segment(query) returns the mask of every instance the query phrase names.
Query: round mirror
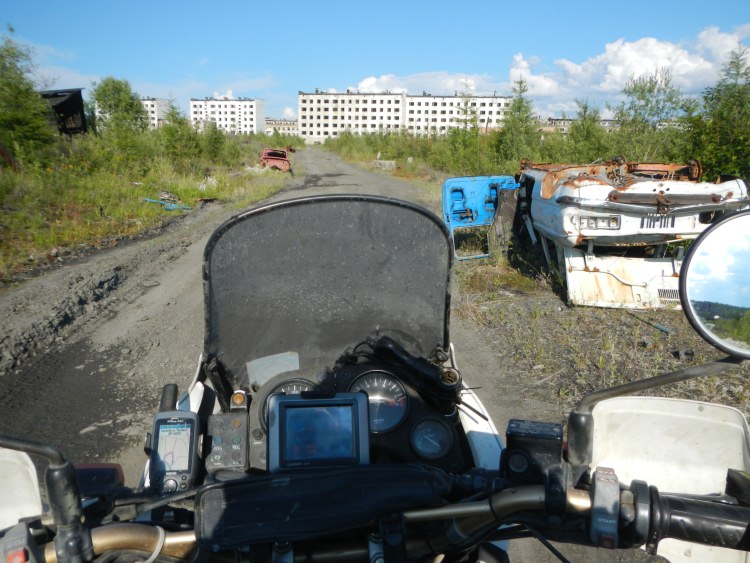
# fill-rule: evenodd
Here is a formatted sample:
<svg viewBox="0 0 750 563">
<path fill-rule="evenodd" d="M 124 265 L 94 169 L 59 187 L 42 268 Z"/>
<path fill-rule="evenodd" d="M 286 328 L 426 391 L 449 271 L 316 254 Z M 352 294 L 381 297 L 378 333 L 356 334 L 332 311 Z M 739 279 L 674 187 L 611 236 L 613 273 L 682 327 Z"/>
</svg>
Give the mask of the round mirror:
<svg viewBox="0 0 750 563">
<path fill-rule="evenodd" d="M 729 215 L 705 230 L 691 246 L 682 267 L 680 278 L 680 297 L 683 309 L 693 327 L 709 342 L 724 351 L 735 356 L 750 359 L 750 211 Z"/>
</svg>

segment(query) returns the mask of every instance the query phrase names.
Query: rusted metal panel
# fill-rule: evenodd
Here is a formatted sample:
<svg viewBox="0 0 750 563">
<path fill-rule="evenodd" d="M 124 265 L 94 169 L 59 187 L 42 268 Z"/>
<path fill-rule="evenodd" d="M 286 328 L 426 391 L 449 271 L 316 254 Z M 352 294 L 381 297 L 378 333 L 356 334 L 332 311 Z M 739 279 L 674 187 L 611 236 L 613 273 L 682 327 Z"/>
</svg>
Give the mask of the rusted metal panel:
<svg viewBox="0 0 750 563">
<path fill-rule="evenodd" d="M 607 195 L 607 200 L 627 204 L 651 205 L 656 207 L 660 213 L 667 213 L 670 207 L 685 205 L 714 204 L 720 203 L 732 199 L 734 195 L 732 191 L 728 191 L 723 194 L 719 193 L 683 194 L 667 194 L 663 189 L 656 193 L 630 193 L 613 190 Z"/>
<path fill-rule="evenodd" d="M 680 260 L 669 258 L 636 258 L 606 255 L 587 256 L 584 250 L 577 248 L 563 248 L 567 287 L 567 296 L 569 303 L 576 305 L 616 308 L 641 309 L 652 309 L 657 308 L 680 309 L 680 304 L 678 291 Z"/>
<path fill-rule="evenodd" d="M 526 161 L 521 164 L 520 173 L 543 172 L 543 179 L 540 194 L 542 198 L 551 199 L 562 183 L 569 188 L 574 188 L 593 185 L 607 186 L 619 190 L 626 190 L 642 181 L 665 181 L 698 182 L 703 168 L 698 161 L 691 160 L 686 164 L 664 163 L 648 163 L 628 162 L 620 159 L 589 165 L 565 164 L 536 164 Z"/>
</svg>

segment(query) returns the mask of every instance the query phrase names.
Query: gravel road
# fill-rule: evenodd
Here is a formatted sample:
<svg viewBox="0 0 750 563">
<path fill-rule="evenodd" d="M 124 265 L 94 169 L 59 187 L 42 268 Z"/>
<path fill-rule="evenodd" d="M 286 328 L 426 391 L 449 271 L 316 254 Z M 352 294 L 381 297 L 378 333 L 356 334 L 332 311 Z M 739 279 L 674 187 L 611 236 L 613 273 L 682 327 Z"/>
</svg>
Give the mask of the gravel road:
<svg viewBox="0 0 750 563">
<path fill-rule="evenodd" d="M 4 318 L 0 342 L 0 431 L 57 445 L 68 458 L 81 462 L 118 460 L 123 465 L 129 485 L 136 483 L 145 458 L 141 449 L 164 383 L 176 382 L 183 390 L 192 378 L 201 352 L 203 331 L 203 298 L 200 274 L 203 249 L 212 230 L 238 210 L 228 205 L 209 204 L 174 222 L 158 236 L 121 245 L 80 260 L 63 263 L 59 268 L 0 293 L 0 318 Z M 562 373 L 557 367 L 550 377 L 529 358 L 518 357 L 519 345 L 508 346 L 508 335 L 527 331 L 527 337 L 545 338 L 528 319 L 561 327 L 582 322 L 577 317 L 571 318 L 561 300 L 550 291 L 542 295 L 506 298 L 507 316 L 497 318 L 498 303 L 483 305 L 479 314 L 467 314 L 470 296 L 455 293 L 450 333 L 465 380 L 476 389 L 502 433 L 510 417 L 559 421 L 562 410 L 559 388 L 552 394 L 537 381 L 555 381 Z M 326 193 L 367 193 L 397 197 L 423 203 L 421 192 L 409 182 L 342 162 L 339 158 L 318 148 L 309 148 L 294 154 L 296 175 L 274 199 Z M 547 552 L 520 541 L 511 551 L 521 560 L 552 561 Z M 613 560 L 598 550 L 565 551 L 574 560 Z M 551 358 L 562 359 L 552 350 Z M 555 316 L 568 319 L 563 324 Z"/>
<path fill-rule="evenodd" d="M 0 375 L 4 391 L 0 397 L 0 431 L 57 444 L 69 458 L 83 462 L 118 459 L 124 464 L 128 483 L 134 483 L 144 460 L 140 448 L 165 382 L 176 382 L 183 390 L 194 374 L 202 344 L 203 301 L 200 271 L 203 249 L 210 233 L 237 210 L 228 206 L 208 205 L 175 222 L 160 236 L 127 244 L 61 267 L 0 294 L 0 314 L 6 320 L 0 347 Z M 420 202 L 420 191 L 409 183 L 384 174 L 368 172 L 320 149 L 306 149 L 295 154 L 297 175 L 275 199 L 326 193 L 367 193 L 397 197 Z M 451 333 L 465 377 L 473 385 L 494 391 L 502 385 L 497 375 L 502 372 L 491 350 L 472 323 L 454 319 Z M 519 416 L 519 398 L 506 388 L 502 393 L 487 393 L 488 406 L 498 411 L 497 426 L 503 429 L 508 416 Z"/>
</svg>

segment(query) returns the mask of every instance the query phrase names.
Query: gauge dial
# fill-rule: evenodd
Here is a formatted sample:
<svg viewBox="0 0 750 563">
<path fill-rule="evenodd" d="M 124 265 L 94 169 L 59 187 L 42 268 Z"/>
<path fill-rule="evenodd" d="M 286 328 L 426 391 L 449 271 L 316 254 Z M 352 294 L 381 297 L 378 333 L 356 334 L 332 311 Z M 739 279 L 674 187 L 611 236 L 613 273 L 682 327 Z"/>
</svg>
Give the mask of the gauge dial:
<svg viewBox="0 0 750 563">
<path fill-rule="evenodd" d="M 316 389 L 316 385 L 310 381 L 299 378 L 286 380 L 276 385 L 268 394 L 264 400 L 260 416 L 260 421 L 263 428 L 267 429 L 268 409 L 268 403 L 271 396 L 277 394 L 299 394 Z"/>
<path fill-rule="evenodd" d="M 316 385 L 311 382 L 303 379 L 291 379 L 293 380 L 288 380 L 276 386 L 268 395 L 284 393 L 285 394 L 300 394 L 315 389 Z"/>
<path fill-rule="evenodd" d="M 412 430 L 410 439 L 412 447 L 419 456 L 428 459 L 437 459 L 446 455 L 451 449 L 453 442 L 452 434 L 448 426 L 443 422 L 437 419 L 425 419 L 416 424 Z"/>
<path fill-rule="evenodd" d="M 374 433 L 387 432 L 397 427 L 403 420 L 407 412 L 407 396 L 404 386 L 390 373 L 383 371 L 370 371 L 359 376 L 351 385 L 349 391 L 354 392 L 363 391 L 368 395 L 369 411 L 369 423 L 370 431 Z"/>
</svg>

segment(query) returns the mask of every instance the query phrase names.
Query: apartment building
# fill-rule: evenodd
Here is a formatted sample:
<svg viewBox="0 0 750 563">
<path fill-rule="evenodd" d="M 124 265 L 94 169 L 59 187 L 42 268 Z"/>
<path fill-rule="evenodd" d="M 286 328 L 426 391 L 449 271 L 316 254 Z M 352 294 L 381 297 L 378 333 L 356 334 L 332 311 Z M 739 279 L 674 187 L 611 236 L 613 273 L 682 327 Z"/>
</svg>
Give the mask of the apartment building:
<svg viewBox="0 0 750 563">
<path fill-rule="evenodd" d="M 561 118 L 548 117 L 545 123 L 540 121 L 540 131 L 545 132 L 550 132 L 555 131 L 560 132 L 566 135 L 569 133 L 571 125 L 578 120 L 575 118 L 569 118 L 565 117 Z M 611 119 L 599 119 L 598 124 L 603 128 L 608 131 L 616 129 L 618 125 L 618 121 Z"/>
<path fill-rule="evenodd" d="M 298 92 L 298 127 L 299 135 L 308 142 L 323 141 L 327 138 L 337 136 L 346 130 L 358 134 L 397 131 L 401 129 L 406 98 L 404 94 L 382 93 L 308 93 Z"/>
<path fill-rule="evenodd" d="M 513 98 L 504 96 L 433 96 L 426 93 L 420 96 L 410 96 L 404 93 L 363 93 L 348 91 L 344 93 L 327 93 L 321 92 L 307 93 L 299 91 L 298 96 L 298 133 L 307 142 L 321 142 L 328 138 L 337 136 L 345 131 L 358 134 L 404 131 L 416 136 L 443 135 L 451 128 L 464 127 L 469 123 L 475 123 L 481 128 L 487 130 L 500 127 L 505 114 Z"/>
<path fill-rule="evenodd" d="M 189 117 L 193 126 L 202 131 L 207 123 L 215 123 L 218 129 L 230 134 L 242 134 L 261 133 L 265 132 L 266 122 L 264 101 L 259 99 L 237 98 L 226 96 L 216 98 L 190 99 Z"/>
<path fill-rule="evenodd" d="M 434 96 L 425 94 L 421 96 L 411 96 L 407 98 L 406 130 L 418 136 L 429 135 L 441 135 L 446 133 L 448 129 L 465 126 L 475 123 L 480 129 L 485 130 L 500 128 L 506 112 L 510 107 L 513 98 L 505 96 Z"/>
<path fill-rule="evenodd" d="M 148 116 L 150 127 L 155 129 L 162 125 L 170 108 L 170 104 L 169 100 L 165 99 L 149 97 L 141 98 L 141 102 Z"/>
<path fill-rule="evenodd" d="M 291 119 L 284 119 L 266 118 L 265 129 L 266 134 L 271 135 L 278 133 L 282 135 L 297 136 L 298 132 L 297 125 L 297 120 Z"/>
</svg>

